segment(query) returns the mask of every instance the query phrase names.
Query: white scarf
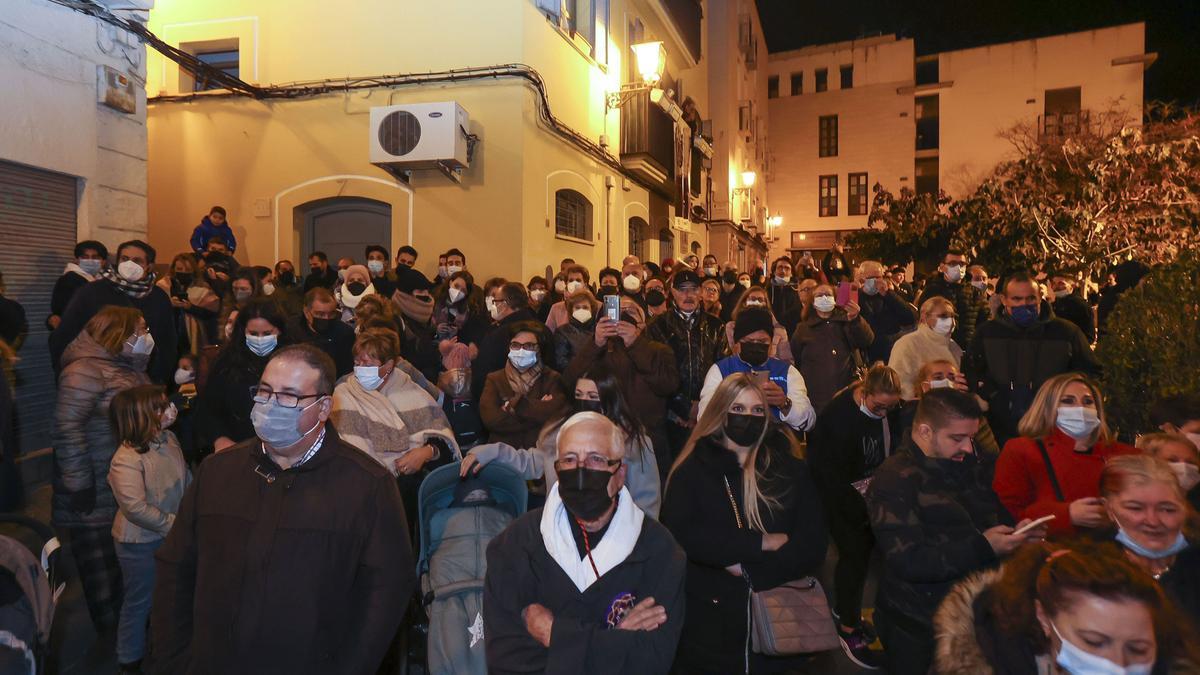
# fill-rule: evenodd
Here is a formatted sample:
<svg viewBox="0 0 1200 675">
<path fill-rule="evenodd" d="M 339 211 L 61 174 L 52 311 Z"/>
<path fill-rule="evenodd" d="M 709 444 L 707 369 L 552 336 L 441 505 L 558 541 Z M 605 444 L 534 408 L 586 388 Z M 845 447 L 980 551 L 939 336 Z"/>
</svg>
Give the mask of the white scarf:
<svg viewBox="0 0 1200 675">
<path fill-rule="evenodd" d="M 569 515 L 559 495 L 559 486 L 557 482 L 548 493 L 540 521 L 540 529 L 545 547 L 550 555 L 581 592 L 598 580 L 586 555 L 581 558 L 568 521 Z M 645 514 L 634 503 L 627 489 L 623 486 L 617 496 L 618 504 L 608 528 L 599 544 L 591 550 L 591 556 L 601 576 L 620 564 L 630 555 L 640 535 Z"/>
<path fill-rule="evenodd" d="M 69 273 L 73 273 L 77 274 L 90 282 L 95 280 L 96 278 L 86 272 L 75 262 L 71 262 L 66 264 L 64 271 L 64 274 Z"/>
<path fill-rule="evenodd" d="M 362 298 L 376 293 L 373 283 L 369 283 L 361 294 L 356 296 L 349 290 L 347 285 L 344 282 L 339 289 L 339 299 L 344 307 L 352 310 L 361 302 Z"/>
</svg>

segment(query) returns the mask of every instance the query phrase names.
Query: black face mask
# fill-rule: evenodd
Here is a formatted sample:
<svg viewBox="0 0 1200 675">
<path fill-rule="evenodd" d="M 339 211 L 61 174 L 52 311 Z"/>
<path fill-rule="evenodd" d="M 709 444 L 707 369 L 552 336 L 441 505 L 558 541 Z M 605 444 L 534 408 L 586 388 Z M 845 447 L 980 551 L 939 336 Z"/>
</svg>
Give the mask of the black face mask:
<svg viewBox="0 0 1200 675">
<path fill-rule="evenodd" d="M 664 303 L 666 299 L 665 294 L 660 290 L 655 289 L 646 293 L 645 298 L 648 305 L 653 306 L 658 306 Z"/>
<path fill-rule="evenodd" d="M 366 289 L 366 284 L 359 282 L 352 282 L 346 285 L 347 290 L 352 294 L 356 296 L 361 295 Z"/>
<path fill-rule="evenodd" d="M 746 447 L 752 446 L 757 442 L 763 431 L 767 421 L 766 416 L 732 413 L 727 413 L 726 422 L 724 432 L 726 437 L 738 445 Z"/>
<path fill-rule="evenodd" d="M 288 270 L 280 273 L 279 278 L 281 284 L 289 286 L 295 284 L 295 275 L 293 271 Z"/>
<path fill-rule="evenodd" d="M 311 266 L 310 269 L 311 274 L 317 276 L 323 276 L 325 271 L 319 266 Z"/>
<path fill-rule="evenodd" d="M 760 366 L 766 363 L 769 357 L 769 345 L 764 343 L 748 342 L 740 342 L 740 358 L 747 363 L 754 366 Z"/>
<path fill-rule="evenodd" d="M 726 271 L 722 276 L 722 282 L 727 285 L 730 286 L 736 285 L 737 281 L 737 276 L 736 272 L 730 271 Z"/>
<path fill-rule="evenodd" d="M 193 280 L 193 273 L 176 272 L 174 276 L 175 280 L 180 284 L 185 287 L 190 286 Z"/>
<path fill-rule="evenodd" d="M 600 297 L 611 295 L 619 295 L 619 290 L 617 286 L 611 285 L 605 285 L 600 288 Z"/>
<path fill-rule="evenodd" d="M 576 407 L 579 412 L 591 412 L 602 413 L 601 402 L 598 400 L 576 399 Z"/>
<path fill-rule="evenodd" d="M 313 317 L 312 322 L 314 331 L 321 334 L 327 333 L 333 326 L 335 319 L 323 318 L 319 318 Z"/>
<path fill-rule="evenodd" d="M 608 494 L 608 486 L 613 474 L 607 471 L 590 469 L 581 466 L 574 469 L 558 472 L 559 493 L 568 512 L 579 520 L 588 521 L 595 521 L 612 505 L 613 497 Z"/>
</svg>

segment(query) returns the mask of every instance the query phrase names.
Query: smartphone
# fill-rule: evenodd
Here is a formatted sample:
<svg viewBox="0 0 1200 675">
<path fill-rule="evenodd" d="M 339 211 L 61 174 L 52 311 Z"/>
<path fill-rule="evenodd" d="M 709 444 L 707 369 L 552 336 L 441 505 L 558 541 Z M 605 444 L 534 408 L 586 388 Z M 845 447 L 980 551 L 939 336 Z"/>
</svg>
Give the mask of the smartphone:
<svg viewBox="0 0 1200 675">
<path fill-rule="evenodd" d="M 1055 519 L 1056 515 L 1048 515 L 1032 521 L 1024 526 L 1016 530 L 1012 534 L 1012 536 L 1017 536 L 1025 533 L 1045 523 Z"/>
<path fill-rule="evenodd" d="M 604 313 L 606 318 L 613 321 L 619 321 L 621 312 L 620 307 L 620 297 L 616 295 L 611 295 L 607 296 L 604 296 Z"/>
<path fill-rule="evenodd" d="M 844 281 L 839 283 L 836 296 L 836 304 L 842 308 L 851 302 L 858 304 L 858 291 L 853 288 L 853 283 Z"/>
<path fill-rule="evenodd" d="M 752 376 L 757 383 L 761 386 L 765 386 L 770 380 L 770 375 L 769 371 L 763 370 L 761 371 L 752 371 Z"/>
</svg>

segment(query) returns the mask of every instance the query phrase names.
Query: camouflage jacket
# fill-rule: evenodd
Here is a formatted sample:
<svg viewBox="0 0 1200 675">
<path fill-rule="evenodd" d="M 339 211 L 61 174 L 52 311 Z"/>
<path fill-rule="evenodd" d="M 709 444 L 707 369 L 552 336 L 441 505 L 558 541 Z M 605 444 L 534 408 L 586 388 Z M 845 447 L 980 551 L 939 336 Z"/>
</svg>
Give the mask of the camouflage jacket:
<svg viewBox="0 0 1200 675">
<path fill-rule="evenodd" d="M 991 488 L 992 467 L 989 460 L 969 457 L 962 462 L 927 458 L 915 445 L 908 443 L 877 469 L 866 496 L 873 531 L 884 558 L 884 577 L 879 586 L 877 606 L 928 627 L 940 602 L 954 584 L 969 574 L 996 563 L 996 556 L 982 532 L 997 525 L 1013 523 Z"/>
</svg>

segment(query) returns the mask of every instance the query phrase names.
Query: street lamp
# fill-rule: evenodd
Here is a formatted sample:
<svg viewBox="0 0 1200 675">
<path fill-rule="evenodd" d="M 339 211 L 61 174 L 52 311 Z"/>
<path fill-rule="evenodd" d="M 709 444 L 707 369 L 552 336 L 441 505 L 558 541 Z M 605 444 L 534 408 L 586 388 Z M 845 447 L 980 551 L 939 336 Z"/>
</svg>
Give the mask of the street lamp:
<svg viewBox="0 0 1200 675">
<path fill-rule="evenodd" d="M 748 198 L 751 189 L 755 183 L 757 176 L 755 172 L 751 170 L 742 171 L 740 175 L 742 186 L 737 188 L 734 188 L 732 192 L 734 196 L 742 195 Z"/>
<path fill-rule="evenodd" d="M 618 92 L 610 93 L 606 96 L 606 109 L 620 108 L 636 95 L 649 90 L 653 101 L 661 106 L 662 92 L 656 86 L 662 78 L 666 63 L 666 53 L 664 43 L 660 41 L 651 41 L 631 45 L 635 60 L 635 66 L 643 82 L 622 85 Z"/>
<path fill-rule="evenodd" d="M 769 225 L 773 228 L 778 227 L 782 224 L 783 220 L 782 215 L 777 214 L 768 218 Z"/>
</svg>

